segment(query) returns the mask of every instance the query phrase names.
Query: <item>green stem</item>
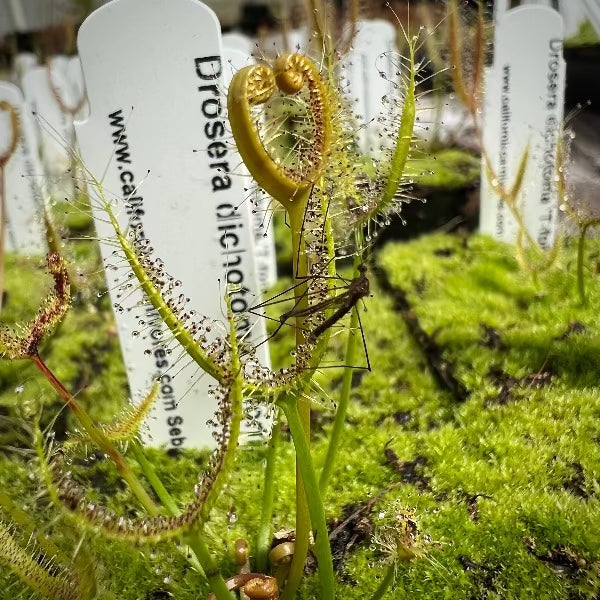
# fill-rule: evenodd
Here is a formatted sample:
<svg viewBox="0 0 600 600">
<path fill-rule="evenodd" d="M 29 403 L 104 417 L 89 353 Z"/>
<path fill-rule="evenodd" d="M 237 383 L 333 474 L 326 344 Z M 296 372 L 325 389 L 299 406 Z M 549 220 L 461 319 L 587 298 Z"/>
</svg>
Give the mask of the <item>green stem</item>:
<svg viewBox="0 0 600 600">
<path fill-rule="evenodd" d="M 187 536 L 187 542 L 196 555 L 203 568 L 207 580 L 217 600 L 235 600 L 233 594 L 228 589 L 226 583 L 221 575 L 219 568 L 217 564 L 212 556 L 208 547 L 200 532 L 196 531 Z"/>
<path fill-rule="evenodd" d="M 585 240 L 587 229 L 585 225 L 581 228 L 578 243 L 577 266 L 577 281 L 580 300 L 582 306 L 586 304 L 584 271 L 584 262 Z"/>
<path fill-rule="evenodd" d="M 342 388 L 334 423 L 329 441 L 325 462 L 320 476 L 319 485 L 321 494 L 324 496 L 332 473 L 337 452 L 339 448 L 345 424 L 345 420 L 349 404 L 349 401 L 352 384 L 353 368 L 346 367 L 343 377 Z M 347 343 L 345 358 L 345 364 L 350 365 L 354 364 L 356 352 L 358 333 L 356 330 L 358 326 L 358 307 L 355 306 L 352 313 Z"/>
<path fill-rule="evenodd" d="M 261 517 L 256 542 L 256 569 L 258 572 L 265 573 L 268 565 L 268 554 L 270 549 L 272 538 L 272 521 L 275 490 L 275 472 L 277 453 L 280 444 L 281 436 L 281 417 L 280 412 L 278 409 L 273 427 L 268 447 L 266 468 L 264 478 Z"/>
<path fill-rule="evenodd" d="M 324 498 L 333 469 L 337 452 L 340 446 L 348 408 L 354 370 L 351 366 L 356 362 L 356 349 L 359 336 L 357 330 L 359 322 L 358 306 L 355 306 L 352 312 L 346 348 L 345 359 L 346 368 L 344 372 L 341 392 L 334 423 L 329 441 L 326 457 L 319 481 L 321 494 Z M 355 243 L 358 251 L 354 259 L 353 279 L 359 275 L 359 266 L 362 262 L 362 252 L 364 248 L 364 236 L 361 228 L 355 232 Z"/>
<path fill-rule="evenodd" d="M 123 457 L 102 431 L 95 426 L 92 419 L 46 365 L 38 355 L 31 358 L 34 363 L 57 391 L 65 403 L 72 411 L 82 427 L 89 436 L 106 455 L 110 457 L 133 493 L 150 515 L 155 516 L 159 515 L 159 509 Z"/>
<path fill-rule="evenodd" d="M 134 439 L 130 444 L 134 455 L 142 470 L 142 471 L 163 505 L 171 516 L 177 516 L 179 513 L 179 508 L 173 498 L 169 493 L 155 471 L 154 468 L 146 456 L 139 441 Z"/>
<path fill-rule="evenodd" d="M 285 588 L 281 596 L 281 600 L 291 600 L 295 598 L 297 589 L 304 575 L 305 565 L 310 543 L 310 515 L 305 493 L 302 474 L 297 458 L 296 489 L 296 518 L 295 549 Z M 292 237 L 294 284 L 301 282 L 308 272 L 307 260 L 303 250 L 302 229 L 304 216 L 310 193 L 309 191 L 304 198 L 299 199 L 299 204 L 289 211 L 290 223 Z M 310 440 L 310 402 L 303 398 L 301 393 L 293 393 L 286 396 L 286 401 L 297 403 L 297 408 L 305 439 Z M 305 285 L 299 285 L 294 289 L 297 308 L 301 310 L 308 307 L 308 298 L 305 292 Z M 305 342 L 303 331 L 304 319 L 297 317 L 296 322 L 296 349 Z"/>
<path fill-rule="evenodd" d="M 218 600 L 232 600 L 233 596 L 227 588 L 226 584 L 200 532 L 195 530 L 186 537 L 186 541 L 198 560 L 190 560 L 198 570 L 204 574 L 210 585 L 213 592 Z M 147 458 L 139 441 L 134 440 L 131 445 L 134 454 L 144 474 L 169 514 L 174 517 L 180 514 L 180 509 L 156 473 L 153 466 Z"/>
<path fill-rule="evenodd" d="M 394 581 L 395 575 L 395 565 L 393 564 L 388 567 L 384 578 L 381 583 L 371 598 L 371 600 L 381 600 L 385 595 L 388 589 Z"/>
<path fill-rule="evenodd" d="M 308 506 L 310 517 L 318 534 L 315 541 L 315 549 L 319 570 L 319 581 L 321 589 L 320 600 L 335 600 L 335 582 L 331 551 L 327 531 L 324 508 L 319 490 L 319 486 L 312 460 L 309 445 L 295 400 L 288 398 L 281 403 L 281 407 L 285 414 L 296 451 L 297 463 L 305 485 L 306 492 L 305 496 Z"/>
</svg>

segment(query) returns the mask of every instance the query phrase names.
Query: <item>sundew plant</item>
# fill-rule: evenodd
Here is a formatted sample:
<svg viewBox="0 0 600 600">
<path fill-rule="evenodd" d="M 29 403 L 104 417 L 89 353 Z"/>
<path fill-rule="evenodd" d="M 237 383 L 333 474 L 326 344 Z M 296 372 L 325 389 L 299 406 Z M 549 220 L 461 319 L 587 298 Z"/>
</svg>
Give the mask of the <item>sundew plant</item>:
<svg viewBox="0 0 600 600">
<path fill-rule="evenodd" d="M 325 7 L 319 4 L 314 23 L 318 50 L 313 57 L 298 53 L 282 54 L 272 61 L 245 68 L 234 75 L 228 94 L 228 113 L 233 140 L 260 193 L 284 211 L 293 250 L 292 286 L 253 306 L 252 311 L 295 333 L 295 346 L 286 368 L 268 371 L 256 360 L 255 349 L 239 331 L 240 316 L 230 309 L 234 285 L 223 289 L 227 319 L 221 337 L 214 337 L 210 320 L 189 309 L 173 271 L 154 254 L 149 240 L 137 237 L 135 229 L 121 229 L 114 213 L 117 209 L 93 174 L 83 169 L 114 232 L 110 242 L 124 271 L 121 288 L 125 295 L 138 286 L 144 293 L 144 302 L 153 306 L 171 335 L 171 343 L 182 351 L 214 382 L 211 392 L 219 404 L 213 422 L 218 447 L 201 479 L 191 483 L 188 501 L 173 497 L 149 460 L 138 436 L 157 396 L 158 382 L 149 390 L 144 401 L 115 418 L 111 425 L 99 425 L 44 361 L 43 342 L 59 327 L 71 304 L 70 276 L 65 261 L 57 251 L 49 254 L 46 262 L 55 287 L 31 321 L 0 330 L 0 350 L 6 360 L 30 361 L 45 376 L 79 425 L 64 443 L 56 441 L 37 406 L 23 411 L 33 437 L 38 468 L 49 496 L 75 540 L 72 556 L 33 526 L 30 518 L 6 497 L 1 502 L 14 524 L 0 523 L 0 562 L 44 598 L 85 599 L 110 596 L 96 580 L 94 559 L 86 553 L 86 536 L 99 536 L 116 544 L 144 546 L 171 544 L 172 552 L 185 554 L 191 566 L 204 574 L 217 600 L 236 598 L 295 599 L 311 550 L 316 560 L 321 599 L 336 598 L 336 585 L 323 498 L 336 465 L 355 370 L 371 368 L 360 316 L 370 292 L 368 256 L 379 232 L 401 208 L 410 190 L 404 172 L 415 147 L 416 99 L 424 65 L 417 58 L 423 38 L 403 31 L 406 55 L 389 50 L 396 71 L 380 126 L 385 142 L 375 156 L 363 156 L 356 143 L 359 127 L 341 87 L 341 58 Z M 241 426 L 256 405 L 265 406 L 275 414 L 264 471 L 260 520 L 248 533 L 249 545 L 240 540 L 234 551 L 240 572 L 231 572 L 231 564 L 209 550 L 215 505 L 241 467 L 238 460 Z M 296 453 L 296 527 L 290 539 L 273 544 L 273 514 L 277 483 L 276 461 L 282 425 L 288 426 Z M 103 503 L 79 482 L 73 467 L 96 451 L 110 459 L 137 507 L 135 513 L 118 511 L 118 503 Z M 418 532 L 409 514 L 399 513 L 396 526 L 382 532 L 381 542 L 386 558 L 381 565 L 381 584 L 372 598 L 383 598 L 400 563 L 419 556 Z M 311 452 L 311 405 L 324 402 L 334 415 L 324 467 L 317 472 Z M 318 382 L 318 375 L 324 368 L 341 370 L 342 384 L 337 399 L 325 395 Z M 331 356 L 333 338 L 345 346 L 343 361 Z M 352 272 L 337 273 L 340 258 L 352 262 Z"/>
</svg>

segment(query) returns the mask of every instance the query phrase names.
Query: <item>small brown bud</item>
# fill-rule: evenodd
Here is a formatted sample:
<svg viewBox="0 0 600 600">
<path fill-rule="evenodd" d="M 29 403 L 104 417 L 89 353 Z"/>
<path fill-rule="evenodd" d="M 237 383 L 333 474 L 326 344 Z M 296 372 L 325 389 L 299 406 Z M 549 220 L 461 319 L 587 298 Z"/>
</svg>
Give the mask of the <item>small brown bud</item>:
<svg viewBox="0 0 600 600">
<path fill-rule="evenodd" d="M 238 539 L 235 543 L 235 551 L 234 549 L 236 563 L 240 566 L 245 565 L 248 561 L 249 555 L 249 551 L 248 542 L 244 539 Z"/>
<path fill-rule="evenodd" d="M 269 553 L 269 562 L 274 566 L 289 564 L 292 560 L 295 549 L 295 543 L 292 541 L 286 541 L 275 546 Z"/>
<path fill-rule="evenodd" d="M 272 577 L 269 577 L 264 579 L 256 578 L 250 580 L 243 588 L 243 590 L 251 600 L 277 600 L 279 597 L 279 587 L 276 579 Z"/>
</svg>

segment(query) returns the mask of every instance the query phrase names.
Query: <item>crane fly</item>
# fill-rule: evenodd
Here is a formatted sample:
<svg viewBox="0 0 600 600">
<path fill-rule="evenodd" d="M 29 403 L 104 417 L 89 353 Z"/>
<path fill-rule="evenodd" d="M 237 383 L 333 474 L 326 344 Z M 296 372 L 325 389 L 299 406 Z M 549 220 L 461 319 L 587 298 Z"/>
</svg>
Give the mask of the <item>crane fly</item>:
<svg viewBox="0 0 600 600">
<path fill-rule="evenodd" d="M 345 290 L 332 297 L 323 300 L 308 307 L 300 309 L 298 305 L 302 299 L 309 294 L 310 284 L 291 309 L 281 314 L 278 319 L 254 312 L 258 309 L 284 302 L 290 302 L 290 298 L 277 299 L 301 285 L 306 285 L 305 281 L 299 283 L 271 299 L 252 308 L 249 312 L 265 317 L 278 323 L 277 327 L 274 332 L 259 345 L 264 343 L 276 335 L 285 324 L 292 318 L 300 318 L 310 316 L 326 310 L 335 309 L 333 313 L 306 335 L 306 339 L 312 344 L 316 343 L 319 337 L 329 329 L 334 326 L 355 307 L 359 301 L 370 294 L 370 283 L 368 278 L 366 265 L 360 264 L 358 268 L 358 276 L 349 281 L 347 285 L 342 288 L 333 288 Z M 358 319 L 368 367 L 352 367 L 371 370 L 362 323 L 360 319 L 360 315 L 357 311 Z M 327 279 L 323 276 L 316 276 L 312 279 L 319 278 Z"/>
</svg>

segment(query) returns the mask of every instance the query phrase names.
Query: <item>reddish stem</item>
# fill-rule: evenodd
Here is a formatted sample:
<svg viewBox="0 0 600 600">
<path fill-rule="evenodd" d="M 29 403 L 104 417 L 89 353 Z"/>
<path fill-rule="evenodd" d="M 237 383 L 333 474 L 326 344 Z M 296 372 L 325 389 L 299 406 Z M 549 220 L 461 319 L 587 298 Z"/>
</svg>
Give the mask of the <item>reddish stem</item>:
<svg viewBox="0 0 600 600">
<path fill-rule="evenodd" d="M 112 459 L 119 470 L 124 472 L 129 470 L 123 458 L 120 454 L 98 429 L 94 426 L 86 412 L 81 408 L 75 399 L 49 368 L 42 360 L 38 354 L 30 358 L 37 367 L 56 390 L 65 403 L 73 412 L 82 426 L 107 455 Z"/>
</svg>

